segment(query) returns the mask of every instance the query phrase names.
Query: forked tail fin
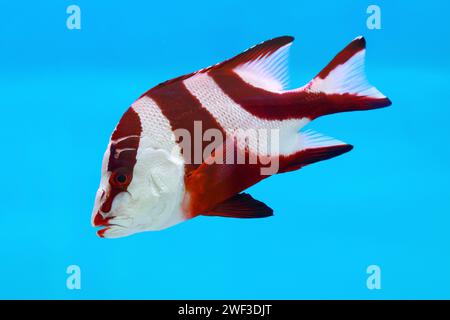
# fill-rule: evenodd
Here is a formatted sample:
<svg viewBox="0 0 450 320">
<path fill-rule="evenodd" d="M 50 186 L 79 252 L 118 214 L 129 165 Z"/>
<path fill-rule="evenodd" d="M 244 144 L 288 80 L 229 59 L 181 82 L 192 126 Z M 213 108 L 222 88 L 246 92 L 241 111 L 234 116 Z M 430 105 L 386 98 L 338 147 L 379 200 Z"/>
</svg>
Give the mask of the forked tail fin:
<svg viewBox="0 0 450 320">
<path fill-rule="evenodd" d="M 314 115 L 315 117 L 327 114 L 350 111 L 365 110 L 380 108 L 391 105 L 391 101 L 378 90 L 368 82 L 365 73 L 365 56 L 366 42 L 363 37 L 359 37 L 354 40 L 333 59 L 319 74 L 302 89 L 306 93 L 316 94 L 324 97 L 326 107 L 317 109 L 318 113 Z"/>
</svg>

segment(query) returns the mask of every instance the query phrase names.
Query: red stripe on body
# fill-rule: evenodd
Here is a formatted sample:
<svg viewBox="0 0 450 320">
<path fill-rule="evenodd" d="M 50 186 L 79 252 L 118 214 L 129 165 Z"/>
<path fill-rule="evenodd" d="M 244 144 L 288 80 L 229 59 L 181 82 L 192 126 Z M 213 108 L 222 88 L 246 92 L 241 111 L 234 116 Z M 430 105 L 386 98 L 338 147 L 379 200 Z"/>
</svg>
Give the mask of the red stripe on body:
<svg viewBox="0 0 450 320">
<path fill-rule="evenodd" d="M 115 197 L 120 193 L 126 191 L 132 180 L 133 171 L 136 161 L 137 150 L 139 146 L 140 137 L 142 130 L 140 119 L 137 113 L 131 108 L 129 108 L 122 117 L 113 133 L 111 138 L 110 155 L 108 163 L 108 171 L 110 171 L 112 176 L 118 173 L 126 174 L 129 178 L 126 184 L 119 187 L 117 187 L 110 183 L 110 189 L 104 201 L 101 206 L 100 210 L 105 213 L 109 212 Z M 104 224 L 103 217 L 97 217 L 101 214 L 98 213 L 94 220 Z M 128 149 L 125 151 L 120 151 L 124 149 Z"/>
<path fill-rule="evenodd" d="M 270 120 L 280 120 L 308 118 L 311 120 L 321 116 L 341 112 L 366 110 L 384 107 L 390 104 L 389 98 L 379 99 L 349 94 L 327 94 L 322 92 L 294 91 L 290 91 L 283 93 L 275 93 L 253 86 L 245 81 L 238 75 L 234 72 L 229 70 L 221 70 L 219 71 L 213 71 L 209 73 L 216 83 L 230 98 L 244 109 L 253 115 L 260 118 Z"/>
<path fill-rule="evenodd" d="M 202 140 L 205 131 L 209 129 L 216 129 L 220 131 L 224 139 L 226 136 L 225 132 L 215 118 L 203 107 L 196 97 L 192 95 L 181 81 L 170 82 L 163 86 L 159 86 L 149 90 L 146 94 L 155 101 L 163 114 L 168 120 L 172 129 L 176 134 L 176 140 L 179 144 L 181 137 L 177 129 L 184 129 L 189 132 L 191 139 L 191 144 L 190 157 L 187 152 L 182 150 L 186 162 L 185 169 L 185 173 L 188 174 L 199 166 L 203 161 L 203 157 L 197 162 L 194 158 L 195 152 L 203 156 L 203 151 L 207 145 L 212 142 Z M 199 137 L 194 132 L 194 125 L 197 120 L 201 125 L 201 132 Z"/>
<path fill-rule="evenodd" d="M 138 114 L 131 108 L 129 108 L 122 117 L 111 137 L 110 156 L 108 164 L 108 170 L 113 171 L 121 167 L 125 167 L 132 170 L 136 162 L 136 156 L 142 130 L 140 119 Z M 122 149 L 136 149 L 135 151 L 128 151 L 117 153 Z"/>
<path fill-rule="evenodd" d="M 245 81 L 237 74 L 231 70 L 220 70 L 216 71 L 210 71 L 209 74 L 215 82 L 231 99 L 253 115 L 257 117 L 269 120 L 275 120 L 298 119 L 311 116 L 311 104 L 316 104 L 320 101 L 319 97 L 309 96 L 302 94 L 292 92 L 283 94 L 275 93 L 253 86 Z"/>
</svg>

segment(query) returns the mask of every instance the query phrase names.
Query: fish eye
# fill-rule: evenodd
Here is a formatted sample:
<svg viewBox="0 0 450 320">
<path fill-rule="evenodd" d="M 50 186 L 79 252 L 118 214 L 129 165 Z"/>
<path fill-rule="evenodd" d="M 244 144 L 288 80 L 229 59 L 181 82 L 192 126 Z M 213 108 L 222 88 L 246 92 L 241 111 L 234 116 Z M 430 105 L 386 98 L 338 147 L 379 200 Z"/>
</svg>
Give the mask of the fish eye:
<svg viewBox="0 0 450 320">
<path fill-rule="evenodd" d="M 116 177 L 117 182 L 121 183 L 122 184 L 126 182 L 127 178 L 124 174 L 121 174 Z"/>
<path fill-rule="evenodd" d="M 121 188 L 126 187 L 126 186 L 130 181 L 130 176 L 126 173 L 120 172 L 116 172 L 112 174 L 110 181 L 111 184 L 115 187 Z"/>
</svg>

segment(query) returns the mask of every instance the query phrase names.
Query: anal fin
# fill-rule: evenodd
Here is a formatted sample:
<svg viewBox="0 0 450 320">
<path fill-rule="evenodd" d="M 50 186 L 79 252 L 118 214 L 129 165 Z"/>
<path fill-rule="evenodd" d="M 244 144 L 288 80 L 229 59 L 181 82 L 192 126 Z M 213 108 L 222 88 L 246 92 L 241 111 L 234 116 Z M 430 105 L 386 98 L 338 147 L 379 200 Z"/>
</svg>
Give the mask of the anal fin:
<svg viewBox="0 0 450 320">
<path fill-rule="evenodd" d="M 288 172 L 296 170 L 313 163 L 329 159 L 340 155 L 353 149 L 353 146 L 345 143 L 336 139 L 319 134 L 312 131 L 308 131 L 300 133 L 302 142 L 300 150 L 286 157 L 283 162 L 285 165 L 281 166 L 280 173 Z"/>
<path fill-rule="evenodd" d="M 262 202 L 255 199 L 250 195 L 246 193 L 240 193 L 221 203 L 214 208 L 203 215 L 208 216 L 216 216 L 238 218 L 261 218 L 268 217 L 273 215 L 273 210 Z"/>
</svg>

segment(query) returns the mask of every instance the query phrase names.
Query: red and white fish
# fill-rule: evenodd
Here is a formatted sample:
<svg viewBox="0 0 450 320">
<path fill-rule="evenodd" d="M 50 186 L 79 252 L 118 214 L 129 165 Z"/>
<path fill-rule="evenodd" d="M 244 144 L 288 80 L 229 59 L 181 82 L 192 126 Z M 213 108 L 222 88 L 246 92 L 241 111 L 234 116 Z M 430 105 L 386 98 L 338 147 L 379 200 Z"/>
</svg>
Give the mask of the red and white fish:
<svg viewBox="0 0 450 320">
<path fill-rule="evenodd" d="M 176 132 L 181 130 L 195 136 L 196 123 L 201 123 L 200 134 L 212 129 L 221 132 L 227 141 L 234 141 L 236 153 L 257 154 L 260 141 L 243 147 L 239 131 L 251 129 L 279 130 L 279 149 L 266 155 L 277 160 L 277 174 L 292 171 L 312 163 L 334 157 L 351 150 L 352 146 L 337 140 L 299 130 L 309 122 L 321 116 L 339 112 L 374 109 L 389 106 L 391 101 L 367 82 L 364 71 L 365 41 L 362 37 L 356 38 L 327 65 L 316 77 L 303 87 L 292 90 L 286 90 L 287 53 L 294 38 L 285 36 L 261 43 L 226 61 L 190 74 L 167 81 L 151 89 L 140 97 L 124 114 L 113 133 L 104 156 L 100 184 L 93 209 L 92 222 L 95 227 L 104 227 L 98 231 L 98 236 L 109 238 L 120 237 L 143 231 L 161 230 L 199 215 L 246 218 L 271 216 L 273 210 L 242 191 L 268 176 L 261 174 L 262 163 L 231 164 L 213 160 L 217 157 L 230 157 L 226 148 L 216 148 L 207 159 L 203 158 L 196 162 L 188 161 L 186 154 L 193 154 L 182 149 Z M 196 148 L 203 150 L 209 145 L 203 140 Z"/>
</svg>

